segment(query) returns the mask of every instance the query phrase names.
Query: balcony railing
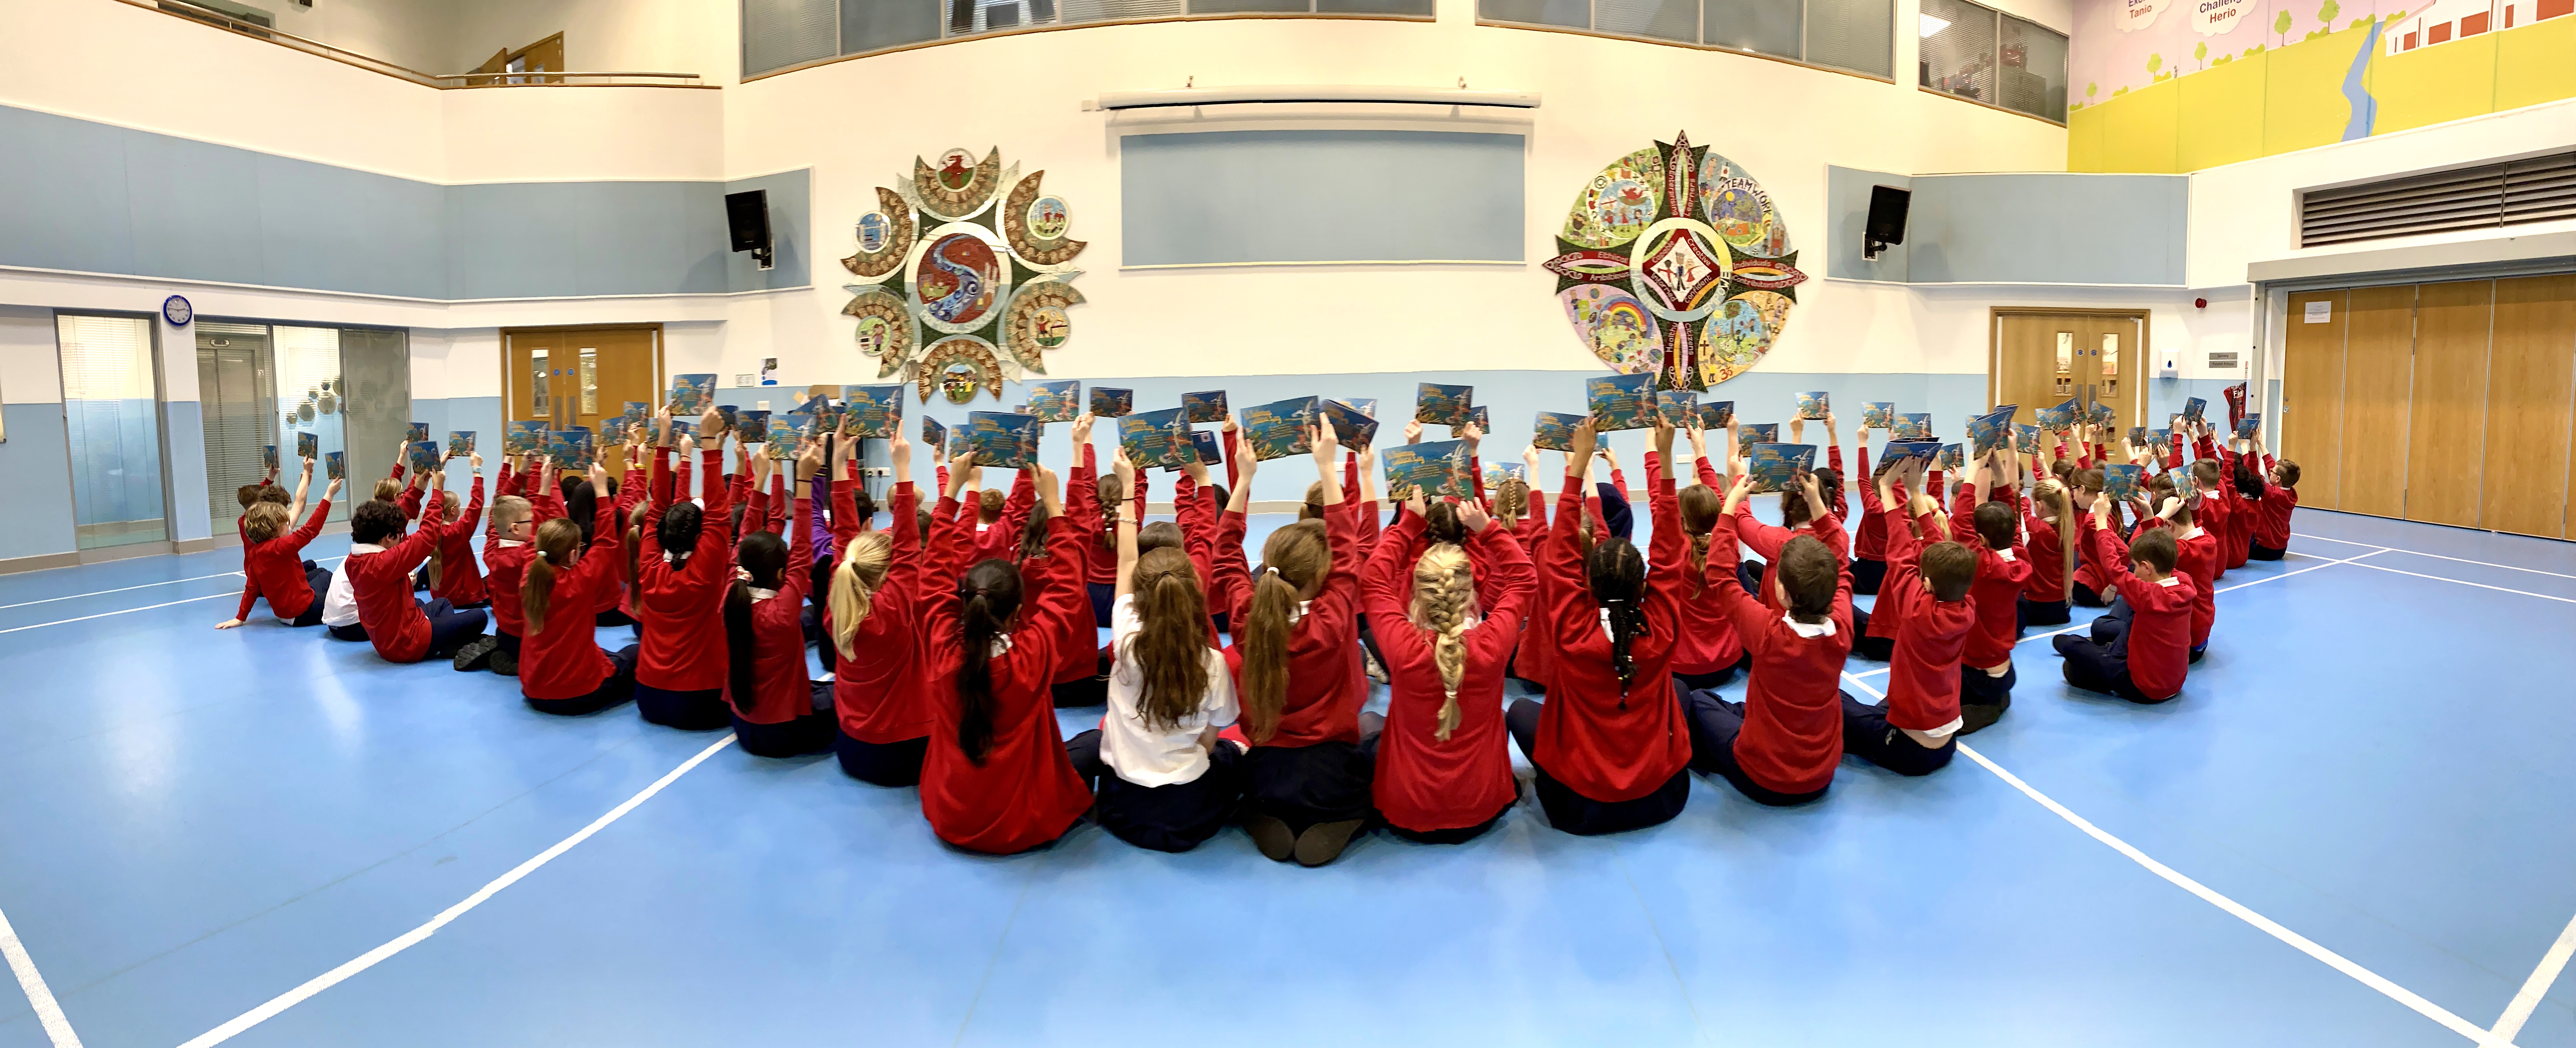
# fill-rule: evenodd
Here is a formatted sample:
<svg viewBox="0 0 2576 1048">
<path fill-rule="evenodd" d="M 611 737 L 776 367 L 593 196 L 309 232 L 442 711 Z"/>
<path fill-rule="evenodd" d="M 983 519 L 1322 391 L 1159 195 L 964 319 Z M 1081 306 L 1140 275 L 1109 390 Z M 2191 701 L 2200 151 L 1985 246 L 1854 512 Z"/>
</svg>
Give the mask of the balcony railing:
<svg viewBox="0 0 2576 1048">
<path fill-rule="evenodd" d="M 436 89 L 452 89 L 539 86 L 615 86 L 712 87 L 702 83 L 702 76 L 696 73 L 531 71 L 524 72 L 429 74 L 279 30 L 208 8 L 171 0 L 118 0 L 132 6 L 155 11 Z"/>
</svg>

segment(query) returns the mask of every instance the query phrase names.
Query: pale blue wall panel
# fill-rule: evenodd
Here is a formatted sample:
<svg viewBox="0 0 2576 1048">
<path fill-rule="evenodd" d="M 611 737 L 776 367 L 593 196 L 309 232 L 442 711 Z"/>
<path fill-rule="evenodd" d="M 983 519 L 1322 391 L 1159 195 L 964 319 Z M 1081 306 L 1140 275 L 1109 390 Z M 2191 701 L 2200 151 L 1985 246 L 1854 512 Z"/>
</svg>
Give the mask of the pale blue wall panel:
<svg viewBox="0 0 2576 1048">
<path fill-rule="evenodd" d="M 808 244 L 810 229 L 810 168 L 724 182 L 712 201 L 712 242 L 712 251 L 723 254 L 727 289 L 740 291 L 807 286 L 811 281 Z M 761 272 L 748 252 L 731 253 L 723 195 L 757 189 L 765 191 L 774 248 L 774 268 Z"/>
<path fill-rule="evenodd" d="M 1524 136 L 1507 134 L 1369 130 L 1285 130 L 1132 135 L 1120 139 L 1123 266 L 1285 262 L 1470 260 L 1519 262 L 1526 256 Z"/>
<path fill-rule="evenodd" d="M 575 251 L 575 294 L 589 295 L 634 293 L 639 287 L 687 291 L 722 291 L 723 286 L 690 287 L 687 229 L 683 221 L 685 197 L 691 187 L 705 183 L 657 182 L 577 183 Z"/>
<path fill-rule="evenodd" d="M 1834 278 L 1903 282 L 1908 279 L 1907 246 L 1891 246 L 1875 260 L 1864 258 L 1866 219 L 1876 185 L 1886 185 L 1901 189 L 1911 188 L 1911 176 L 1833 166 L 1827 166 L 1827 217 L 1824 250 L 1827 275 Z M 1802 258 L 1811 257 L 1817 245 L 1801 240 Z"/>
<path fill-rule="evenodd" d="M 577 273 L 580 241 L 580 185 L 573 183 L 510 183 L 449 186 L 445 227 L 449 250 L 446 260 L 450 297 L 461 299 L 574 296 L 582 293 Z"/>
<path fill-rule="evenodd" d="M 89 272 L 128 273 L 134 270 L 133 234 L 127 194 L 125 132 L 113 126 L 0 106 L 0 264 Z"/>
<path fill-rule="evenodd" d="M 258 284 L 428 298 L 449 298 L 445 269 L 446 244 L 442 232 L 445 186 L 264 154 L 257 154 L 264 273 Z"/>
<path fill-rule="evenodd" d="M 1986 282 L 2181 286 L 2189 178 L 2178 175 L 2117 175 L 2041 173 L 1915 176 L 1907 242 L 1908 279 L 1915 283 Z"/>
<path fill-rule="evenodd" d="M 169 401 L 163 405 L 168 447 L 167 458 L 171 505 L 179 509 L 170 514 L 171 540 L 178 541 L 207 538 L 212 534 L 210 518 L 194 509 L 209 505 L 207 486 L 202 407 L 199 401 Z"/>
<path fill-rule="evenodd" d="M 64 407 L 58 403 L 28 403 L 0 406 L 0 418 L 5 418 L 7 440 L 0 443 L 0 489 L 10 492 L 9 524 L 0 528 L 0 560 L 75 551 L 74 514 Z"/>
<path fill-rule="evenodd" d="M 132 272 L 194 280 L 235 280 L 245 273 L 264 273 L 261 193 L 257 154 L 245 150 L 157 134 L 129 131 L 122 134 L 126 158 L 126 195 L 136 234 Z"/>
</svg>

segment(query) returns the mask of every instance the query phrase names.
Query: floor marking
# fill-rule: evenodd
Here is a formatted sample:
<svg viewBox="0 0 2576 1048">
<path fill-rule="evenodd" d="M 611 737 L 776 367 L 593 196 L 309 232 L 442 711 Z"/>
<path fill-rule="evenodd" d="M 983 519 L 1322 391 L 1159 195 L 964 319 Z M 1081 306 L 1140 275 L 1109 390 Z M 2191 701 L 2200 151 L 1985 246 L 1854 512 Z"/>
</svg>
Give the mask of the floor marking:
<svg viewBox="0 0 2576 1048">
<path fill-rule="evenodd" d="M 2393 547 L 2380 547 L 2391 551 L 2432 558 L 2529 573 L 2548 575 L 2561 578 L 2576 579 L 2576 575 L 2566 574 L 2536 569 L 2421 552 Z M 2366 543 L 2359 543 L 2336 539 L 2324 540 L 2356 545 L 2371 545 Z M 2320 536 L 2298 535 L 2294 533 L 2297 537 L 2310 538 L 2324 538 Z"/>
<path fill-rule="evenodd" d="M 114 589 L 1 605 L 0 610 L 108 594 L 172 584 L 242 575 L 238 570 L 188 578 L 154 582 Z"/>
<path fill-rule="evenodd" d="M 2357 566 L 2393 573 L 2516 594 L 2565 603 L 2576 603 L 2576 598 L 2559 597 L 2439 576 L 2406 571 L 2375 564 L 2357 564 Z"/>
<path fill-rule="evenodd" d="M 55 1048 L 80 1048 L 82 1043 L 72 1029 L 64 1012 L 41 976 L 4 913 L 0 913 L 0 950 L 29 1000 L 43 1029 Z"/>
<path fill-rule="evenodd" d="M 2572 918 L 2481 1043 L 2490 1048 L 2503 1048 L 2516 1037 L 2544 995 L 2576 952 L 2576 919 Z"/>
<path fill-rule="evenodd" d="M 232 590 L 197 597 L 185 598 L 169 602 L 30 625 L 0 629 L 0 634 L 4 634 L 56 625 L 66 624 L 167 607 L 210 599 L 225 598 L 236 598 L 240 595 Z"/>
<path fill-rule="evenodd" d="M 517 881 L 594 835 L 736 740 L 730 732 L 642 790 L 580 830 L 494 880 L 425 923 L 189 1041 L 180 1048 L 207 1048 L 222 1042 L 415 945 Z"/>
</svg>

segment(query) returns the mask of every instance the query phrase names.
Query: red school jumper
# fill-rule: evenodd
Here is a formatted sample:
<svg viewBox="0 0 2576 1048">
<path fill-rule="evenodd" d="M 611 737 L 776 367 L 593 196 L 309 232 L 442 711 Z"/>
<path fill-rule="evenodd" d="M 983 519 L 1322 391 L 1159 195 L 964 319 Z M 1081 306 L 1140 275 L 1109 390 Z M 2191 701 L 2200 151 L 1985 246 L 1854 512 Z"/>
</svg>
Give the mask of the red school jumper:
<svg viewBox="0 0 2576 1048">
<path fill-rule="evenodd" d="M 1535 740 L 1533 759 L 1546 773 L 1586 799 L 1613 803 L 1636 799 L 1659 790 L 1688 764 L 1692 742 L 1672 687 L 1670 661 L 1680 615 L 1676 595 L 1684 549 L 1679 523 L 1667 505 L 1651 500 L 1650 558 L 1642 598 L 1645 626 L 1631 641 L 1631 680 L 1624 686 L 1613 670 L 1611 641 L 1589 588 L 1583 560 L 1574 543 L 1575 515 L 1560 512 L 1540 566 L 1544 618 L 1533 626 L 1549 633 L 1556 657 Z M 1562 497 L 1575 504 L 1584 498 L 1581 477 L 1568 476 Z"/>
<path fill-rule="evenodd" d="M 1380 739 L 1372 790 L 1374 805 L 1391 825 L 1417 832 L 1472 827 L 1492 819 L 1516 799 L 1502 699 L 1504 672 L 1537 589 L 1535 575 L 1515 536 L 1497 526 L 1470 535 L 1467 543 L 1483 618 L 1464 633 L 1465 669 L 1456 695 L 1461 720 L 1445 741 L 1436 736 L 1446 692 L 1434 655 L 1433 635 L 1410 623 L 1411 577 L 1425 525 L 1422 519 L 1406 512 L 1383 537 L 1362 575 L 1361 586 L 1390 682 L 1388 720 Z"/>
<path fill-rule="evenodd" d="M 2133 573 L 2126 545 L 2113 531 L 2096 528 L 2095 550 L 2109 569 L 2112 583 L 2134 612 L 2127 636 L 2129 673 L 2139 691 L 2153 698 L 2170 698 L 2180 692 L 2188 672 L 2190 610 L 2199 588 L 2193 579 L 2179 571 L 2161 582 L 2145 582 Z"/>
<path fill-rule="evenodd" d="M 930 557 L 919 544 L 915 486 L 909 480 L 896 483 L 890 495 L 892 551 L 886 578 L 870 599 L 870 611 L 854 631 L 850 655 L 840 657 L 835 670 L 835 705 L 841 733 L 857 741 L 880 745 L 922 738 L 932 731 L 936 718 L 923 661 L 920 631 L 924 604 L 934 600 L 952 600 L 953 578 L 931 586 L 925 567 Z"/>
<path fill-rule="evenodd" d="M 492 600 L 492 610 L 499 632 L 523 638 L 525 634 L 524 614 L 520 588 L 526 566 L 534 551 L 531 543 L 501 539 L 496 523 L 488 522 L 484 552 L 487 590 Z M 558 495 L 535 483 L 538 471 L 532 470 L 520 476 L 529 485 L 526 497 L 530 504 L 530 535 L 547 520 L 564 516 L 565 511 Z"/>
<path fill-rule="evenodd" d="M 543 700 L 577 698 L 594 692 L 615 670 L 606 653 L 597 646 L 592 608 L 597 592 L 616 584 L 622 558 L 622 542 L 614 505 L 603 500 L 596 503 L 594 539 L 570 567 L 555 571 L 544 628 L 522 639 L 519 677 L 524 698 Z"/>
<path fill-rule="evenodd" d="M 1685 561 L 1681 566 L 1683 584 L 1679 590 L 1680 637 L 1676 640 L 1671 669 L 1676 674 L 1714 673 L 1733 666 L 1743 658 L 1744 645 L 1713 591 L 1721 585 L 1741 589 L 1732 573 L 1721 576 Z M 1656 452 L 1647 452 L 1650 500 L 1672 500 L 1671 518 L 1679 521 L 1678 497 L 1670 484 L 1657 481 L 1662 466 Z M 1697 482 L 1712 489 L 1719 489 L 1719 478 L 1707 458 L 1699 457 L 1695 464 Z M 1713 531 L 1709 542 L 1713 550 L 1716 541 Z"/>
<path fill-rule="evenodd" d="M 2031 576 L 2027 547 L 2017 543 L 2007 550 L 1990 549 L 1975 528 L 1973 517 L 1976 506 L 1973 487 L 1962 487 L 1955 500 L 1951 528 L 1953 540 L 1968 546 L 1977 556 L 1976 579 L 1970 590 L 1970 601 L 1977 613 L 1977 624 L 1970 634 L 1963 658 L 1964 665 L 1982 670 L 2011 662 L 2018 626 L 2018 598 Z"/>
<path fill-rule="evenodd" d="M 2214 625 L 2215 609 L 2214 599 L 2216 587 L 2202 581 L 2216 577 L 2216 566 L 2222 558 L 2217 537 L 2206 528 L 2199 526 L 2195 517 L 2195 525 L 2187 534 L 2178 528 L 2175 532 L 2178 549 L 2176 570 L 2192 579 L 2195 592 L 2191 615 L 2190 646 L 2195 649 L 2205 647 Z"/>
<path fill-rule="evenodd" d="M 751 611 L 753 636 L 752 699 L 745 704 L 732 693 L 730 673 L 725 678 L 725 702 L 744 722 L 766 725 L 789 722 L 813 712 L 812 687 L 808 677 L 801 617 L 811 574 L 811 527 L 789 526 L 789 553 L 779 589 L 769 598 L 755 600 Z M 807 498 L 795 498 L 789 520 L 801 524 L 809 510 Z"/>
<path fill-rule="evenodd" d="M 386 662 L 416 663 L 426 655 L 430 639 L 429 621 L 412 595 L 412 575 L 449 526 L 442 521 L 424 520 L 420 528 L 392 547 L 375 553 L 353 553 L 344 560 L 342 570 L 350 575 L 352 594 L 371 644 Z M 479 508 L 483 496 L 481 476 L 473 480 L 472 501 Z"/>
<path fill-rule="evenodd" d="M 1332 554 L 1323 586 L 1290 628 L 1286 657 L 1287 681 L 1281 716 L 1269 740 L 1253 741 L 1253 746 L 1300 747 L 1329 741 L 1360 742 L 1357 718 L 1369 692 L 1355 618 L 1360 551 L 1357 542 L 1357 504 L 1345 501 L 1325 507 L 1326 538 Z M 1232 584 L 1239 597 L 1229 612 L 1229 624 L 1238 639 L 1223 649 L 1239 695 L 1243 686 L 1242 657 L 1239 639 L 1251 613 L 1253 588 L 1247 576 Z"/>
<path fill-rule="evenodd" d="M 1839 677 L 1852 643 L 1851 578 L 1847 565 L 1838 565 L 1838 587 L 1828 620 L 1834 628 L 1831 634 L 1810 638 L 1793 631 L 1783 612 L 1754 601 L 1737 587 L 1719 587 L 1719 598 L 1754 657 L 1748 676 L 1743 726 L 1734 743 L 1734 760 L 1748 778 L 1764 788 L 1784 794 L 1809 794 L 1829 786 L 1843 749 Z M 1710 566 L 1724 577 L 1737 567 L 1735 518 L 1722 516 L 1712 536 Z"/>
<path fill-rule="evenodd" d="M 658 533 L 660 518 L 674 498 L 673 471 L 665 467 L 664 449 L 657 449 L 648 520 L 641 530 L 635 609 L 641 626 L 636 674 L 637 684 L 672 692 L 694 692 L 725 687 L 727 669 L 722 604 L 733 577 L 730 552 L 728 487 L 721 478 L 723 453 L 719 448 L 701 451 L 704 499 L 701 533 L 686 565 L 676 568 L 665 560 Z M 790 531 L 805 527 L 802 515 L 803 499 L 798 499 L 799 515 L 788 520 Z"/>
<path fill-rule="evenodd" d="M 1977 620 L 1970 598 L 1940 602 L 1921 584 L 1920 557 L 1923 541 L 1915 539 L 1901 519 L 1902 508 L 1882 510 L 1889 570 L 1871 619 L 1873 635 L 1883 618 L 1891 624 L 1895 640 L 1886 695 L 1889 725 L 1902 729 L 1932 731 L 1960 719 L 1960 667 L 1968 636 Z M 1917 521 L 1927 535 L 1937 534 L 1936 514 L 1926 512 Z"/>
<path fill-rule="evenodd" d="M 244 572 L 247 581 L 234 619 L 247 621 L 254 602 L 265 597 L 276 617 L 292 622 L 323 596 L 314 593 L 302 565 L 301 552 L 323 528 L 331 503 L 326 497 L 311 510 L 305 524 L 293 531 L 256 544 L 245 539 Z"/>
<path fill-rule="evenodd" d="M 992 692 L 991 738 L 980 763 L 970 760 L 959 745 L 957 677 L 963 658 L 958 596 L 948 591 L 925 603 L 922 640 L 937 717 L 925 758 L 920 791 L 924 816 L 941 839 L 960 848 L 997 855 L 1024 851 L 1060 837 L 1092 804 L 1091 792 L 1067 756 L 1051 700 L 1050 683 L 1059 644 L 1090 641 L 1070 636 L 1071 605 L 1085 600 L 1073 546 L 1090 537 L 1076 532 L 1069 521 L 1059 517 L 1046 523 L 1047 555 L 1025 562 L 1021 617 L 1006 649 L 989 657 Z"/>
<path fill-rule="evenodd" d="M 2269 478 L 2269 471 L 2274 468 L 2274 459 L 2268 455 L 2263 458 L 2265 474 L 2265 492 L 2260 502 L 2261 509 L 2253 531 L 2253 541 L 2267 548 L 2285 550 L 2291 536 L 2290 527 L 2292 514 L 2298 504 L 2298 494 L 2295 489 L 2276 485 Z"/>
</svg>

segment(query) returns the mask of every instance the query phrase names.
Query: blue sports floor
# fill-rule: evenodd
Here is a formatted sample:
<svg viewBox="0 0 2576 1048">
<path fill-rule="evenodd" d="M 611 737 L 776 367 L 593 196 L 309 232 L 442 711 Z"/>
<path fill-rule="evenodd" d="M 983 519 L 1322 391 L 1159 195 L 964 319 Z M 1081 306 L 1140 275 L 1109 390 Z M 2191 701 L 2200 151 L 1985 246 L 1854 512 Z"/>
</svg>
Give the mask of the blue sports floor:
<svg viewBox="0 0 2576 1048">
<path fill-rule="evenodd" d="M 2576 982 L 2557 978 L 2576 939 L 2576 546 L 2301 510 L 2290 560 L 2229 573 L 2212 649 L 2179 701 L 2153 708 L 2068 691 L 2045 639 L 2024 643 L 2013 710 L 1936 776 L 1909 781 L 1850 760 L 1821 804 L 1767 810 L 1704 778 L 1673 823 L 1601 840 L 1557 834 L 1526 799 L 1487 837 L 1450 848 L 1369 836 L 1321 870 L 1266 862 L 1237 829 L 1184 856 L 1138 851 L 1085 824 L 1049 850 L 998 860 L 945 849 L 921 821 L 916 794 L 847 780 L 830 757 L 776 762 L 742 755 L 723 733 L 688 734 L 642 724 L 629 706 L 574 720 L 528 712 L 509 678 L 380 664 L 370 649 L 256 618 L 229 633 L 238 551 L 0 577 L 0 907 L 20 995 L 0 988 L 0 1047 L 232 1045 L 974 1045 L 1174 1040 L 1232 1044 L 1990 1045 L 2465 1045 L 2576 1047 Z M 1854 692 L 1885 679 L 1856 659 Z"/>
</svg>

